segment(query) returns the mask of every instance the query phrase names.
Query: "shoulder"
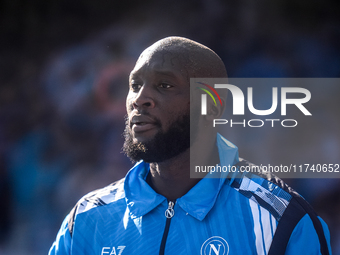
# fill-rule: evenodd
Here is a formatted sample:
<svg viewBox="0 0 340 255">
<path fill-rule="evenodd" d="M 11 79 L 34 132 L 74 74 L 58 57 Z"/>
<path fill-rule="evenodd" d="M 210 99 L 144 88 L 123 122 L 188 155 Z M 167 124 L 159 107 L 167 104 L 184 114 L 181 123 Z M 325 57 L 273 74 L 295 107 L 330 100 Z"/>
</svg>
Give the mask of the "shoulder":
<svg viewBox="0 0 340 255">
<path fill-rule="evenodd" d="M 260 167 L 257 166 L 244 159 L 242 159 L 235 165 L 239 170 L 235 178 L 229 179 L 229 185 L 240 194 L 251 200 L 270 212 L 275 218 L 279 222 L 294 197 L 300 197 L 300 195 L 290 187 L 282 180 L 273 174 L 263 172 Z M 247 171 L 252 168 L 255 171 Z M 246 167 L 249 169 L 246 171 Z"/>
<path fill-rule="evenodd" d="M 93 209 L 111 204 L 119 201 L 125 198 L 124 185 L 125 178 L 124 178 L 105 187 L 91 192 L 81 198 L 71 211 L 68 218 L 68 228 L 70 232 L 71 236 L 72 236 L 75 219 L 77 215 L 87 212 Z"/>
<path fill-rule="evenodd" d="M 297 230 L 304 226 L 304 231 L 308 229 L 305 225 L 307 224 L 313 231 L 319 242 L 322 253 L 327 255 L 329 238 L 325 234 L 328 230 L 326 225 L 316 213 L 308 202 L 299 194 L 282 180 L 276 176 L 268 172 L 264 172 L 261 168 L 245 160 L 241 159 L 239 163 L 235 165 L 240 169 L 242 167 L 247 167 L 257 169 L 256 173 L 252 172 L 239 172 L 237 178 L 230 182 L 230 186 L 249 199 L 257 203 L 258 205 L 267 210 L 274 216 L 277 221 L 277 228 L 272 242 L 271 249 L 269 254 L 283 254 L 282 251 L 284 251 L 291 239 L 290 239 Z"/>
<path fill-rule="evenodd" d="M 124 188 L 124 178 L 107 186 L 101 189 L 96 190 L 89 193 L 82 198 L 81 198 L 77 204 L 78 210 L 77 208 L 77 213 L 79 214 L 86 211 L 90 210 L 95 207 L 103 206 L 114 202 L 121 199 L 125 197 Z"/>
</svg>

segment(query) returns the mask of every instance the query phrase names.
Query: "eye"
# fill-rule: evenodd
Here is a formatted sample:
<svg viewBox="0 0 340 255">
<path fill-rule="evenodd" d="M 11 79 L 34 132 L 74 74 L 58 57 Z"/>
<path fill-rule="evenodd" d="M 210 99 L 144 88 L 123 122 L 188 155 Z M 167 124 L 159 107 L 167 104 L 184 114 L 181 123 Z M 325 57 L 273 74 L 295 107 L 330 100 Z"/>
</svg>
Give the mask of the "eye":
<svg viewBox="0 0 340 255">
<path fill-rule="evenodd" d="M 141 89 L 142 85 L 138 83 L 132 83 L 130 86 L 133 91 L 139 91 Z"/>
<path fill-rule="evenodd" d="M 161 83 L 159 86 L 160 88 L 167 89 L 174 87 L 173 86 L 167 83 Z"/>
</svg>

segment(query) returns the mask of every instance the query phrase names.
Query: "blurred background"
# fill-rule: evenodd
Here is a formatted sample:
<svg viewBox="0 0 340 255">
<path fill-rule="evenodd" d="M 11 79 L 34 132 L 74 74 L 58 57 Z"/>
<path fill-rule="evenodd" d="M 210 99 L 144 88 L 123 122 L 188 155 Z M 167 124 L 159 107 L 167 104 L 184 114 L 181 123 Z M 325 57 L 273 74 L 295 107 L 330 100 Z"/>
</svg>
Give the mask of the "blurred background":
<svg viewBox="0 0 340 255">
<path fill-rule="evenodd" d="M 320 1 L 294 0 L 245 0 L 231 1 L 213 0 L 187 1 L 171 0 L 119 1 L 61 0 L 57 1 L 31 0 L 1 0 L 0 7 L 0 176 L 0 255 L 33 255 L 47 254 L 63 219 L 80 197 L 90 191 L 107 185 L 123 177 L 132 165 L 121 152 L 125 110 L 125 99 L 128 87 L 128 75 L 141 51 L 157 40 L 170 35 L 184 36 L 202 43 L 216 51 L 225 63 L 230 77 L 340 77 L 340 1 Z M 255 163 L 265 160 L 274 164 L 289 162 L 292 156 L 301 156 L 302 163 L 340 163 L 340 86 L 331 89 L 326 88 L 309 103 L 310 111 L 320 118 L 319 125 L 305 125 L 302 132 L 280 129 L 242 130 L 233 130 L 228 138 L 240 147 L 240 155 Z M 310 202 L 328 224 L 332 235 L 333 254 L 340 254 L 340 183 L 338 179 L 296 179 L 287 181 Z M 313 139 L 315 134 L 319 134 L 318 139 Z"/>
</svg>

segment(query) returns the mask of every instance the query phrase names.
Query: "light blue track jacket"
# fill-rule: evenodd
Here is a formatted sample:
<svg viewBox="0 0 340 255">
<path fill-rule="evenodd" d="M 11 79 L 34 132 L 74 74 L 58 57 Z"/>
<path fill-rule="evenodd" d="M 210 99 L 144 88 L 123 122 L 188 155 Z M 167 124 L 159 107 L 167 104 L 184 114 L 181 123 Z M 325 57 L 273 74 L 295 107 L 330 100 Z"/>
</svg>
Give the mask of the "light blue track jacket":
<svg viewBox="0 0 340 255">
<path fill-rule="evenodd" d="M 157 254 L 180 255 L 195 254 L 199 255 L 284 254 L 308 255 L 313 254 L 330 254 L 329 239 L 329 232 L 327 226 L 314 212 L 305 200 L 276 177 L 267 175 L 262 178 L 255 178 L 252 174 L 237 178 L 203 178 L 186 194 L 173 203 L 154 191 L 145 181 L 149 171 L 149 165 L 144 162 L 138 162 L 128 173 L 125 178 L 113 184 L 84 196 L 65 219 L 48 254 L 69 255 L 105 255 L 134 254 L 153 255 Z M 250 164 L 245 161 L 239 162 L 237 147 L 218 134 L 217 141 L 221 165 L 235 165 Z"/>
</svg>

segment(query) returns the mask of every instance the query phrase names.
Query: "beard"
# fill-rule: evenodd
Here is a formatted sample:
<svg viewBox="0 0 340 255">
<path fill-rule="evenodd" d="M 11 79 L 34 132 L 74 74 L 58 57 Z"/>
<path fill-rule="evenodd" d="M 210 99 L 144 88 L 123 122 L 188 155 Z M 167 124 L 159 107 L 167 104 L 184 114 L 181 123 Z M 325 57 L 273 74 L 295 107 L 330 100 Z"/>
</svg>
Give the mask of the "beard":
<svg viewBox="0 0 340 255">
<path fill-rule="evenodd" d="M 176 119 L 169 127 L 169 128 L 166 132 L 162 131 L 160 122 L 156 119 L 158 130 L 155 136 L 148 141 L 144 142 L 137 142 L 133 141 L 133 136 L 132 131 L 129 124 L 128 118 L 126 118 L 126 126 L 124 132 L 125 141 L 123 147 L 123 152 L 134 162 L 142 160 L 149 163 L 156 163 L 164 161 L 174 157 L 180 154 L 186 150 L 190 147 L 190 114 L 185 114 Z"/>
</svg>

